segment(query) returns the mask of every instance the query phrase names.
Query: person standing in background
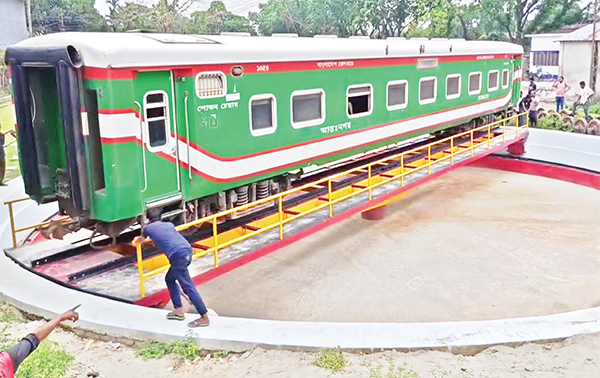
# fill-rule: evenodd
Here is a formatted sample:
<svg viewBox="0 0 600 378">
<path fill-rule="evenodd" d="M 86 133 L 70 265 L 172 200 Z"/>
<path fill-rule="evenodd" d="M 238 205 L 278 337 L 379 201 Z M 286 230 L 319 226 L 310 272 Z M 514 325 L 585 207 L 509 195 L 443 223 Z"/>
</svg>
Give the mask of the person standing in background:
<svg viewBox="0 0 600 378">
<path fill-rule="evenodd" d="M 552 88 L 557 90 L 556 91 L 556 109 L 557 113 L 564 109 L 566 92 L 568 92 L 571 88 L 568 84 L 564 82 L 564 77 L 560 76 L 559 80 L 553 84 Z"/>
<path fill-rule="evenodd" d="M 529 108 L 529 114 L 530 124 L 529 126 L 533 127 L 537 127 L 539 101 L 535 94 L 536 93 L 532 93 Z"/>
<path fill-rule="evenodd" d="M 586 121 L 590 119 L 589 115 L 589 111 L 590 99 L 594 96 L 594 91 L 590 87 L 586 85 L 585 81 L 581 81 L 580 84 L 581 90 L 578 99 L 574 102 L 573 106 L 573 110 L 570 116 L 575 116 L 576 111 L 579 106 L 583 107 L 586 119 Z"/>
</svg>

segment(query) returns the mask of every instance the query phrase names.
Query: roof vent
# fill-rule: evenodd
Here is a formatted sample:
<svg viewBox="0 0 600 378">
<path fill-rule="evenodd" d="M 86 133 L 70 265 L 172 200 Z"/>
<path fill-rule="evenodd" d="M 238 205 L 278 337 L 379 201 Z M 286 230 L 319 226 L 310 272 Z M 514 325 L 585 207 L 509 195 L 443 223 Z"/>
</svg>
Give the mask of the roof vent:
<svg viewBox="0 0 600 378">
<path fill-rule="evenodd" d="M 465 39 L 463 38 L 452 38 L 448 40 L 452 41 L 465 41 Z"/>
<path fill-rule="evenodd" d="M 314 38 L 329 39 L 335 39 L 339 37 L 336 35 L 315 35 Z"/>
<path fill-rule="evenodd" d="M 372 39 L 368 36 L 350 36 L 349 39 Z"/>
<path fill-rule="evenodd" d="M 274 37 L 289 38 L 298 38 L 298 35 L 295 33 L 274 33 L 270 36 Z"/>
<path fill-rule="evenodd" d="M 430 40 L 427 38 L 420 37 L 416 38 L 410 38 L 411 41 L 426 41 Z"/>
<path fill-rule="evenodd" d="M 431 38 L 431 41 L 447 41 L 450 39 L 446 38 Z"/>
<path fill-rule="evenodd" d="M 246 37 L 250 37 L 251 35 L 250 33 L 244 32 L 221 32 L 220 35 L 223 36 L 231 36 Z"/>
</svg>

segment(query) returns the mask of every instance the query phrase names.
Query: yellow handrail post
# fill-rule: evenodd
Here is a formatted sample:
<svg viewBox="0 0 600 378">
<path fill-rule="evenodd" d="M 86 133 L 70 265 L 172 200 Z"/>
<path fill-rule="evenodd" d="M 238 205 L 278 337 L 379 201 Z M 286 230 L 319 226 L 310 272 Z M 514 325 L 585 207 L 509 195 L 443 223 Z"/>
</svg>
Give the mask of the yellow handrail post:
<svg viewBox="0 0 600 378">
<path fill-rule="evenodd" d="M 431 175 L 432 171 L 431 153 L 431 145 L 428 145 L 428 175 Z"/>
<path fill-rule="evenodd" d="M 143 298 L 145 297 L 145 277 L 143 265 L 142 244 L 143 243 L 136 243 L 137 261 L 140 284 L 140 297 Z"/>
<path fill-rule="evenodd" d="M 10 222 L 12 239 L 13 241 L 13 247 L 17 248 L 17 241 L 16 234 L 15 230 L 16 230 L 14 221 L 13 206 L 12 208 L 13 203 L 11 202 L 7 202 L 6 204 L 8 205 Z"/>
<path fill-rule="evenodd" d="M 278 201 L 279 222 L 279 236 L 280 240 L 284 240 L 283 217 L 283 196 L 279 196 Z"/>
<path fill-rule="evenodd" d="M 329 217 L 333 217 L 333 212 L 332 193 L 332 182 L 330 178 L 328 181 L 328 192 L 329 210 Z"/>
<path fill-rule="evenodd" d="M 368 198 L 370 202 L 372 199 L 372 165 L 369 165 L 368 168 Z"/>
<path fill-rule="evenodd" d="M 503 135 L 503 143 L 505 143 L 506 139 L 506 119 L 504 119 L 503 124 L 502 137 Z"/>
<path fill-rule="evenodd" d="M 219 258 L 218 241 L 217 232 L 218 234 L 217 225 L 217 218 L 216 216 L 212 218 L 213 227 L 213 231 L 214 249 L 214 253 L 213 251 L 214 257 L 214 266 L 216 269 L 219 265 Z"/>
<path fill-rule="evenodd" d="M 405 183 L 405 175 L 404 162 L 404 158 L 405 154 L 401 155 L 401 186 L 403 187 Z"/>
<path fill-rule="evenodd" d="M 491 124 L 489 124 L 488 127 L 488 150 L 491 149 Z"/>
<path fill-rule="evenodd" d="M 450 151 L 451 149 L 451 164 L 453 167 L 454 163 L 454 158 L 455 154 L 454 149 L 454 137 L 451 137 L 450 142 L 451 146 Z"/>
<path fill-rule="evenodd" d="M 471 129 L 470 136 L 470 143 L 471 157 L 475 156 L 474 155 L 474 133 Z"/>
</svg>

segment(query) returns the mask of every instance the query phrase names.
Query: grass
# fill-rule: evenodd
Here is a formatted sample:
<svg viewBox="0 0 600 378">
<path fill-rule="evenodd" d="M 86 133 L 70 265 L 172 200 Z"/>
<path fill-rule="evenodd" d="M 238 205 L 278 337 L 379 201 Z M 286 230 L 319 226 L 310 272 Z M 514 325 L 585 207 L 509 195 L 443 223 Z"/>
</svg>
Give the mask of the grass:
<svg viewBox="0 0 600 378">
<path fill-rule="evenodd" d="M 14 140 L 12 136 L 7 135 L 5 141 L 6 145 L 11 144 L 7 147 L 5 147 L 6 159 L 6 166 L 7 168 L 4 180 L 6 182 L 20 175 L 20 169 L 18 159 L 17 143 L 10 143 Z M 7 105 L 3 103 L 0 103 L 0 132 L 5 133 L 14 128 L 15 120 L 14 110 L 12 105 Z"/>
<path fill-rule="evenodd" d="M 191 361 L 200 356 L 200 349 L 191 338 L 186 338 L 170 344 L 153 341 L 142 346 L 137 350 L 137 355 L 145 359 L 159 359 L 168 354 L 175 354 L 185 361 Z M 228 355 L 226 351 L 223 356 Z M 214 353 L 216 357 L 218 352 Z"/>
<path fill-rule="evenodd" d="M 371 369 L 369 374 L 369 378 L 420 378 L 420 375 L 415 371 L 410 368 L 406 365 L 395 366 L 394 364 L 391 364 L 385 372 L 383 366 L 380 365 Z"/>
<path fill-rule="evenodd" d="M 137 355 L 145 359 L 159 359 L 170 353 L 170 349 L 168 344 L 153 341 L 142 346 L 137 350 Z"/>
<path fill-rule="evenodd" d="M 393 364 L 391 364 L 386 371 L 382 365 L 380 365 L 371 368 L 369 374 L 369 378 L 421 378 L 422 376 L 416 371 L 412 369 L 412 368 L 405 364 L 397 366 Z M 431 370 L 427 378 L 452 378 L 451 372 L 437 368 Z"/>
<path fill-rule="evenodd" d="M 538 121 L 537 127 L 542 129 L 557 130 L 561 131 L 574 132 L 574 129 L 567 125 L 563 123 L 563 121 L 557 116 L 548 116 L 543 118 Z"/>
<path fill-rule="evenodd" d="M 46 341 L 41 343 L 37 350 L 33 353 L 22 363 L 17 372 L 16 378 L 59 378 L 64 377 L 74 359 L 75 358 L 59 346 L 52 342 Z M 0 340 L 0 350 L 4 350 L 13 346 L 17 341 Z"/>
<path fill-rule="evenodd" d="M 316 356 L 315 365 L 321 368 L 329 370 L 334 373 L 341 371 L 345 367 L 347 363 L 343 355 L 341 348 L 337 348 L 335 349 L 328 349 L 318 352 Z"/>
</svg>

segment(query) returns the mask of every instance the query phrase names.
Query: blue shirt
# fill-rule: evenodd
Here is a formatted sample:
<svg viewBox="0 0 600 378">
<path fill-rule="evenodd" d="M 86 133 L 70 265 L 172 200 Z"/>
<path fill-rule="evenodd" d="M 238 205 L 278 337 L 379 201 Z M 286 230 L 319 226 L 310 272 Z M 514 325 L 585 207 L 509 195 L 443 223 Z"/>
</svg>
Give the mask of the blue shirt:
<svg viewBox="0 0 600 378">
<path fill-rule="evenodd" d="M 171 259 L 172 255 L 184 253 L 187 254 L 191 252 L 191 245 L 175 228 L 173 224 L 169 222 L 156 221 L 149 224 L 144 228 L 143 235 L 145 237 L 150 237 L 160 251 L 166 254 L 167 258 Z"/>
</svg>

